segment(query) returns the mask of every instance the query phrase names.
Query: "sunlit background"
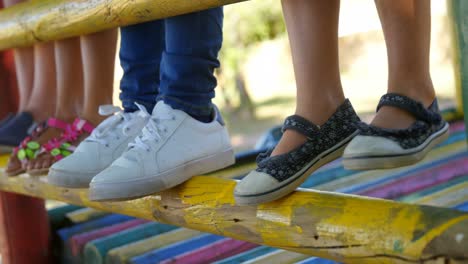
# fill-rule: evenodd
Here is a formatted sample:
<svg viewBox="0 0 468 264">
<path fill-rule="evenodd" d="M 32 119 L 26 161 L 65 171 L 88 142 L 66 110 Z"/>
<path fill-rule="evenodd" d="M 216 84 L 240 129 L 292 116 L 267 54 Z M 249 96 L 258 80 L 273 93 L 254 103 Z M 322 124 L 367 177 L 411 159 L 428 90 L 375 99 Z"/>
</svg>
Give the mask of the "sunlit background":
<svg viewBox="0 0 468 264">
<path fill-rule="evenodd" d="M 225 7 L 224 44 L 220 57 L 222 66 L 217 73 L 219 84 L 215 101 L 222 110 L 229 126 L 233 143 L 237 150 L 245 150 L 253 147 L 259 136 L 273 126 L 281 124 L 284 118 L 294 112 L 295 102 L 295 83 L 288 40 L 279 0 L 254 0 Z M 346 96 L 350 98 L 357 111 L 361 114 L 373 112 L 380 97 L 386 92 L 387 70 L 386 49 L 377 12 L 373 1 L 365 0 L 349 0 L 341 2 L 340 25 L 340 60 L 342 79 Z M 446 1 L 432 0 L 432 11 L 431 73 L 439 98 L 444 106 L 454 105 L 455 89 L 452 61 L 452 46 Z M 118 88 L 122 72 L 117 58 L 114 102 L 118 103 Z"/>
</svg>

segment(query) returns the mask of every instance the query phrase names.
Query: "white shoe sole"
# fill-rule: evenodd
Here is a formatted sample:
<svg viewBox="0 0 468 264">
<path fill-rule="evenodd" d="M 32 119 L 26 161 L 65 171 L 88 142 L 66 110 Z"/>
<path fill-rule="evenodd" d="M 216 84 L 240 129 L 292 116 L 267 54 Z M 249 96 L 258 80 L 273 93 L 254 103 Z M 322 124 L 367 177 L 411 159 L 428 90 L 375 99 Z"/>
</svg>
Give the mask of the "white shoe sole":
<svg viewBox="0 0 468 264">
<path fill-rule="evenodd" d="M 373 156 L 372 153 L 367 154 L 364 156 L 343 156 L 343 164 L 346 169 L 355 170 L 389 169 L 394 168 L 412 165 L 422 160 L 430 150 L 447 139 L 449 135 L 449 124 L 446 124 L 444 127 L 432 135 L 421 145 L 415 148 L 407 149 L 401 153 L 394 153 L 387 155 L 383 155 L 381 154 Z"/>
<path fill-rule="evenodd" d="M 281 198 L 296 190 L 311 174 L 324 165 L 341 157 L 347 145 L 358 133 L 357 131 L 344 140 L 335 145 L 334 147 L 323 152 L 305 166 L 301 171 L 297 173 L 288 180 L 280 183 L 280 185 L 269 191 L 257 194 L 245 195 L 234 194 L 237 205 L 255 205 L 270 202 Z"/>
<path fill-rule="evenodd" d="M 160 192 L 172 188 L 188 180 L 194 176 L 204 174 L 222 169 L 235 163 L 234 151 L 231 147 L 230 149 L 200 159 L 194 160 L 182 165 L 159 174 L 132 181 L 109 183 L 91 183 L 89 195 L 90 200 L 95 201 L 119 201 L 135 199 Z"/>
<path fill-rule="evenodd" d="M 94 176 L 98 174 L 98 173 L 93 174 L 70 172 L 58 170 L 51 169 L 49 171 L 47 179 L 48 183 L 57 186 L 67 188 L 88 188 L 91 181 Z"/>
</svg>

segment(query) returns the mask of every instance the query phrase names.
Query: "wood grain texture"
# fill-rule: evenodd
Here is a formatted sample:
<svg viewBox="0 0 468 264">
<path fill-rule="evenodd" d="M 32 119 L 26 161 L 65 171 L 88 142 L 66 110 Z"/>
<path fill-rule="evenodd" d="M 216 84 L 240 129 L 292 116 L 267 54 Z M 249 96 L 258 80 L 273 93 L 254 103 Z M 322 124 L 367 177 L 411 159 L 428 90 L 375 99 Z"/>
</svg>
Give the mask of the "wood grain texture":
<svg viewBox="0 0 468 264">
<path fill-rule="evenodd" d="M 0 50 L 14 47 L 25 46 L 40 42 L 49 41 L 98 32 L 106 29 L 169 17 L 243 1 L 246 0 L 199 0 L 195 1 L 179 0 L 43 0 L 39 1 L 28 1 L 0 11 Z"/>
<path fill-rule="evenodd" d="M 163 193 L 132 201 L 112 203 L 98 203 L 89 201 L 86 190 L 72 190 L 54 187 L 47 184 L 44 178 L 32 178 L 24 177 L 10 178 L 0 176 L 0 190 L 44 198 L 59 200 L 70 203 L 161 222 L 266 245 L 349 263 L 410 263 L 426 261 L 438 256 L 468 260 L 468 214 L 449 209 L 407 204 L 377 199 L 325 192 L 300 190 L 285 198 L 265 205 L 244 207 L 235 205 L 232 193 L 236 182 L 232 180 L 201 176 L 196 177 L 184 184 Z M 433 247 L 428 252 L 427 245 L 436 240 L 451 245 L 450 249 Z M 465 237 L 460 241 L 456 240 L 461 236 Z"/>
</svg>

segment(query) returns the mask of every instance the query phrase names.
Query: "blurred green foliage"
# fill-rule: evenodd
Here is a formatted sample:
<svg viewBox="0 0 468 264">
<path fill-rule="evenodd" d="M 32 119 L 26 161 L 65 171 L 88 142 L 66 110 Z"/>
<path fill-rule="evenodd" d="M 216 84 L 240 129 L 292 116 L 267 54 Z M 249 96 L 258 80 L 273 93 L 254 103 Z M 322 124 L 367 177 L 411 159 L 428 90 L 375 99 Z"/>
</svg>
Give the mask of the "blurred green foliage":
<svg viewBox="0 0 468 264">
<path fill-rule="evenodd" d="M 282 15 L 281 4 L 280 0 L 259 0 L 255 1 L 250 1 L 225 7 L 224 34 L 224 40 L 223 47 L 220 54 L 221 67 L 218 72 L 220 90 L 218 95 L 223 98 L 225 110 L 234 114 L 238 113 L 247 115 L 253 117 L 255 113 L 255 108 L 248 94 L 248 87 L 245 86 L 245 80 L 243 70 L 243 65 L 249 55 L 251 49 L 263 41 L 271 40 L 285 34 L 285 26 Z"/>
</svg>

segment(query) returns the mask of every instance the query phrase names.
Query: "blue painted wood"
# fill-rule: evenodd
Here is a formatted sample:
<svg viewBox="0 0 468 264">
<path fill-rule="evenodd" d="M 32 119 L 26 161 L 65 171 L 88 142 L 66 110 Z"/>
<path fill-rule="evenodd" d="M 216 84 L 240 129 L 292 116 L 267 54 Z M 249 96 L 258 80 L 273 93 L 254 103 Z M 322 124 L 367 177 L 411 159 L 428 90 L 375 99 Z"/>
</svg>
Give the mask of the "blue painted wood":
<svg viewBox="0 0 468 264">
<path fill-rule="evenodd" d="M 98 263 L 104 263 L 107 253 L 112 249 L 127 244 L 147 238 L 164 233 L 171 231 L 179 227 L 169 225 L 151 222 L 152 223 L 143 224 L 139 226 L 132 228 L 101 238 L 92 241 L 86 244 L 84 251 L 84 257 L 85 263 L 89 264 Z"/>
<path fill-rule="evenodd" d="M 122 222 L 134 219 L 136 218 L 124 215 L 116 214 L 112 214 L 107 216 L 106 216 L 90 221 L 69 227 L 58 230 L 58 235 L 62 241 L 66 241 L 73 235 L 85 232 L 99 228 L 104 227 Z"/>
<path fill-rule="evenodd" d="M 339 262 L 337 262 L 325 259 L 314 257 L 310 258 L 309 258 L 295 264 L 339 264 Z"/>
<path fill-rule="evenodd" d="M 152 264 L 161 262 L 175 256 L 180 255 L 184 253 L 192 251 L 220 240 L 224 239 L 224 237 L 210 234 L 205 234 L 207 235 L 202 235 L 164 247 L 147 253 L 133 258 L 130 261 L 130 263 L 135 264 Z"/>
<path fill-rule="evenodd" d="M 216 262 L 213 264 L 235 264 L 242 263 L 244 262 L 255 258 L 272 252 L 277 250 L 279 249 L 264 246 L 260 246 L 260 247 L 255 248 L 237 255 Z"/>
<path fill-rule="evenodd" d="M 441 184 L 428 188 L 422 190 L 396 199 L 397 201 L 406 202 L 410 202 L 415 200 L 415 199 L 430 195 L 438 191 L 445 189 L 463 182 L 467 182 L 468 180 L 468 175 L 465 176 L 456 178 Z"/>
<path fill-rule="evenodd" d="M 458 210 L 468 212 L 468 200 L 467 202 L 460 204 L 455 207 L 454 208 Z"/>
</svg>

